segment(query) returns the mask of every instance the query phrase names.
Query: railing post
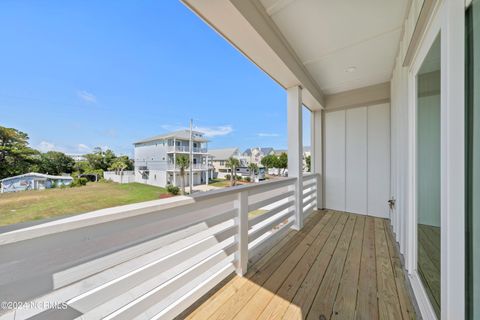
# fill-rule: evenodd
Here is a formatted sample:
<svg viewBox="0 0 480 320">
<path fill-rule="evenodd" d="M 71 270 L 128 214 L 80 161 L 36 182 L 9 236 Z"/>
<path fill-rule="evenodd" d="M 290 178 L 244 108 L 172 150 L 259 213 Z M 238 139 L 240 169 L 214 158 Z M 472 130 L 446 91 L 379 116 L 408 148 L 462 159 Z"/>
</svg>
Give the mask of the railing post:
<svg viewBox="0 0 480 320">
<path fill-rule="evenodd" d="M 238 249 L 235 258 L 237 265 L 236 273 L 241 276 L 245 275 L 247 271 L 248 263 L 248 191 L 243 191 L 238 193 L 238 199 L 236 202 L 236 207 L 238 210 L 238 215 L 236 219 L 236 224 L 238 228 L 235 238 L 238 245 Z"/>
</svg>

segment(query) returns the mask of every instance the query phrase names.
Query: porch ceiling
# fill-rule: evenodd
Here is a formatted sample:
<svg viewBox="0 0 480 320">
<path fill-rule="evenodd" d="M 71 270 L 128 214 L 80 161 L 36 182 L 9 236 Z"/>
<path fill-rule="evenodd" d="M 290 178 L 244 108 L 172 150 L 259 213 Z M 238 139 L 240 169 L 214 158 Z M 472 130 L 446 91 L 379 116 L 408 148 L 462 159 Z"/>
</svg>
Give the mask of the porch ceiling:
<svg viewBox="0 0 480 320">
<path fill-rule="evenodd" d="M 273 21 L 324 94 L 330 94 L 354 89 L 384 82 L 390 80 L 401 35 L 403 23 L 409 6 L 409 0 L 388 1 L 380 0 L 365 0 L 361 1 L 343 0 L 260 0 L 268 15 Z M 355 71 L 347 73 L 349 67 L 354 67 Z"/>
<path fill-rule="evenodd" d="M 231 0 L 180 0 L 282 86 L 286 88 L 302 86 L 302 102 L 312 110 L 328 109 L 328 96 L 383 83 L 390 81 L 401 36 L 404 22 L 411 0 L 386 1 L 382 0 Z M 354 72 L 346 72 L 353 67 Z"/>
</svg>

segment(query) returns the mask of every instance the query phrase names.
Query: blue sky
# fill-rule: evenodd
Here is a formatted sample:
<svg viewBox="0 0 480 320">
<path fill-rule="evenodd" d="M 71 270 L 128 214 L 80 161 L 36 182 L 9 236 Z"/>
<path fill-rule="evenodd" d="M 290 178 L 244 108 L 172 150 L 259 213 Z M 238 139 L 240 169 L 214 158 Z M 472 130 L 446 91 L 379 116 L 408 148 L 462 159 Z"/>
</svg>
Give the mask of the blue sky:
<svg viewBox="0 0 480 320">
<path fill-rule="evenodd" d="M 19 129 L 29 134 L 31 146 L 45 151 L 56 150 L 72 153 L 85 153 L 97 146 L 110 148 L 120 154 L 133 154 L 133 141 L 187 126 L 191 117 L 198 129 L 206 132 L 211 140 L 209 148 L 264 146 L 286 149 L 286 92 L 177 0 L 115 1 L 36 1 L 5 0 L 0 2 L 0 51 L 0 125 Z"/>
</svg>

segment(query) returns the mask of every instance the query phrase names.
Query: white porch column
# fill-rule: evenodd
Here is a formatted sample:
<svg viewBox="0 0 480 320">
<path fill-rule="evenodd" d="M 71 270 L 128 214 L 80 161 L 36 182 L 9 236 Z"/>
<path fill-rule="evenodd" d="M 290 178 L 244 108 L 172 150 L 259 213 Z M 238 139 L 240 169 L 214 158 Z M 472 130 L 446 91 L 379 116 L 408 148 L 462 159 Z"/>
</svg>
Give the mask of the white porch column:
<svg viewBox="0 0 480 320">
<path fill-rule="evenodd" d="M 323 209 L 324 205 L 323 204 L 323 130 L 323 111 L 313 111 L 311 117 L 311 171 L 319 175 L 317 179 L 317 188 L 316 197 L 317 201 L 316 208 L 319 209 Z"/>
<path fill-rule="evenodd" d="M 287 113 L 288 135 L 288 176 L 297 178 L 295 186 L 295 223 L 293 227 L 298 230 L 303 229 L 303 181 L 302 158 L 303 154 L 302 131 L 302 101 L 301 88 L 298 86 L 287 89 Z"/>
</svg>

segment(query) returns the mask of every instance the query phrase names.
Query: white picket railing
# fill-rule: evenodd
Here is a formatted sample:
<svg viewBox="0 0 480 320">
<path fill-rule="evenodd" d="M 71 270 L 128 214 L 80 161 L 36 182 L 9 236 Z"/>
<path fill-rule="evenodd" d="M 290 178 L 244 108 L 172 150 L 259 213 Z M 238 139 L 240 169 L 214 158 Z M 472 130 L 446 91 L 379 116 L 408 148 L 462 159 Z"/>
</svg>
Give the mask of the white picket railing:
<svg viewBox="0 0 480 320">
<path fill-rule="evenodd" d="M 42 276 L 52 279 L 40 279 L 38 283 L 52 281 L 54 289 L 41 292 L 41 285 L 32 282 L 31 288 L 37 287 L 35 301 L 65 302 L 79 314 L 78 319 L 132 319 L 139 316 L 158 319 L 172 319 L 234 271 L 241 275 L 248 271 L 249 258 L 258 257 L 280 239 L 295 222 L 295 206 L 294 189 L 296 178 L 286 178 L 273 181 L 222 189 L 196 195 L 191 200 L 167 207 L 144 206 L 137 212 L 129 212 L 127 218 L 85 226 L 79 230 L 68 230 L 74 235 L 71 240 L 62 232 L 8 244 L 16 246 L 4 259 L 20 259 L 23 246 L 27 247 L 34 242 L 46 255 L 53 250 L 57 254 L 68 253 L 75 262 L 62 269 L 54 268 Z M 308 215 L 315 208 L 317 175 L 304 175 L 303 204 L 304 215 Z M 32 317 L 43 310 L 37 309 L 22 309 L 2 315 L 7 319 L 14 316 L 18 319 Z M 32 272 L 36 271 L 34 257 L 24 257 L 26 263 L 31 263 Z M 83 255 L 76 256 L 76 251 L 94 252 L 91 257 Z M 65 235 L 64 241 L 56 242 L 51 239 Z M 28 290 L 28 286 L 24 286 L 21 290 Z M 100 256 L 97 252 L 107 252 Z"/>
</svg>

